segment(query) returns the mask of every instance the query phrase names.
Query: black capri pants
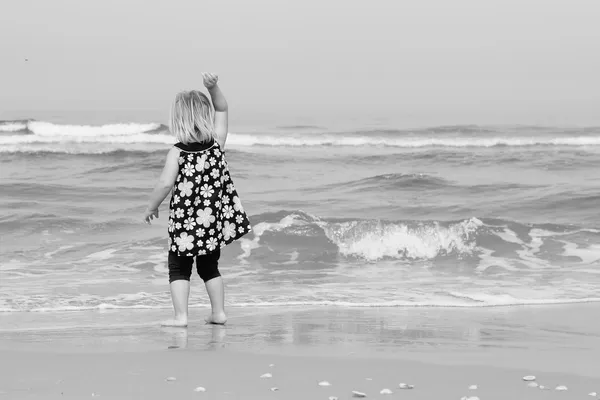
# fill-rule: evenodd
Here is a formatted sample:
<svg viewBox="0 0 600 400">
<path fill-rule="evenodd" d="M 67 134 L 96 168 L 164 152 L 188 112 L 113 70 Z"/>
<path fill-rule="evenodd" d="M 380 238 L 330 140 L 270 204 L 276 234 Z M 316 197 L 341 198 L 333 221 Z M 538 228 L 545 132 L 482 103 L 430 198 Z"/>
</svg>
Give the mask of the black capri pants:
<svg viewBox="0 0 600 400">
<path fill-rule="evenodd" d="M 195 258 L 197 272 L 201 279 L 205 282 L 220 276 L 221 275 L 218 269 L 218 263 L 220 256 L 220 249 L 216 249 L 216 250 L 208 254 L 196 256 L 179 256 L 175 253 L 169 252 L 168 259 L 169 279 L 169 283 L 178 280 L 190 280 L 194 260 Z"/>
</svg>

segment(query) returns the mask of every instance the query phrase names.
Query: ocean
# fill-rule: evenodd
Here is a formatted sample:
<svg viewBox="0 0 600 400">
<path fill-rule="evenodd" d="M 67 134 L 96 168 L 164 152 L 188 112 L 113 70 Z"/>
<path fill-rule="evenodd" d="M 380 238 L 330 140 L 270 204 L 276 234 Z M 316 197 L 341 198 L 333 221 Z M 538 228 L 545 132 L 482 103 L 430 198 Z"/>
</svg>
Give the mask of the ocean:
<svg viewBox="0 0 600 400">
<path fill-rule="evenodd" d="M 232 129 L 227 142 L 226 154 L 234 181 L 254 230 L 222 252 L 220 267 L 226 283 L 227 307 L 481 307 L 600 302 L 600 175 L 600 127 L 574 128 L 539 126 L 442 126 L 413 129 L 370 127 L 339 129 L 323 126 L 300 125 Z M 165 318 L 171 313 L 167 268 L 167 200 L 163 204 L 159 220 L 148 226 L 142 222 L 142 213 L 174 139 L 163 124 L 67 125 L 34 120 L 0 121 L 0 313 L 6 315 L 118 309 L 164 309 Z M 209 307 L 208 298 L 196 274 L 190 301 L 191 307 Z"/>
</svg>

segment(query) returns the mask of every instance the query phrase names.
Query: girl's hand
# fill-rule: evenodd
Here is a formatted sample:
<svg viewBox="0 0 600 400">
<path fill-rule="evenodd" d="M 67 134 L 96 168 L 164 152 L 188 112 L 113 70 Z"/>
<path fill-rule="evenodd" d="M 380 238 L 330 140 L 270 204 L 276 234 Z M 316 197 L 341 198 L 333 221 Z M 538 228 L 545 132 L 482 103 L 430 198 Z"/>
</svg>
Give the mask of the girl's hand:
<svg viewBox="0 0 600 400">
<path fill-rule="evenodd" d="M 158 209 L 153 210 L 149 210 L 147 209 L 144 214 L 144 218 L 143 218 L 146 223 L 150 225 L 153 218 L 157 218 L 159 217 L 159 213 Z"/>
<path fill-rule="evenodd" d="M 207 89 L 210 89 L 216 85 L 218 81 L 218 77 L 216 74 L 208 73 L 202 73 L 204 84 Z"/>
</svg>

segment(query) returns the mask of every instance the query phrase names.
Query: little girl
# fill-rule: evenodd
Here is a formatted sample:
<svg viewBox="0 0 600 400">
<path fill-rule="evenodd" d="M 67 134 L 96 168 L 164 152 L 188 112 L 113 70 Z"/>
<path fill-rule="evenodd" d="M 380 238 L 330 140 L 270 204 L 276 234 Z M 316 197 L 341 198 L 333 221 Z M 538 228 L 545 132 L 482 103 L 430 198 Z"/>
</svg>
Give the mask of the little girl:
<svg viewBox="0 0 600 400">
<path fill-rule="evenodd" d="M 160 178 L 150 198 L 148 207 L 143 218 L 149 224 L 152 219 L 159 216 L 158 208 L 169 193 L 173 191 L 170 203 L 168 226 L 169 237 L 168 242 L 169 249 L 168 262 L 170 288 L 174 311 L 174 319 L 163 322 L 163 326 L 186 327 L 188 322 L 188 304 L 192 267 L 194 260 L 198 274 L 204 280 L 213 313 L 205 319 L 207 323 L 224 324 L 227 319 L 224 309 L 224 284 L 218 268 L 220 249 L 249 232 L 251 227 L 232 181 L 223 152 L 228 131 L 228 105 L 217 83 L 218 76 L 207 73 L 202 76 L 214 105 L 214 111 L 209 98 L 199 91 L 182 92 L 177 95 L 172 107 L 170 119 L 170 129 L 178 141 L 170 150 Z"/>
</svg>

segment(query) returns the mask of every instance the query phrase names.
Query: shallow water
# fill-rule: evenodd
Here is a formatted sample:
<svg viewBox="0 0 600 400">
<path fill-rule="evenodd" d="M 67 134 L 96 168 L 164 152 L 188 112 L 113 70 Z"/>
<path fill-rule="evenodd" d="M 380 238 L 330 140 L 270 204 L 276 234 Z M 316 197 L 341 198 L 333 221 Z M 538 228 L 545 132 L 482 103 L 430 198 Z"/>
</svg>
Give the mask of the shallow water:
<svg viewBox="0 0 600 400">
<path fill-rule="evenodd" d="M 457 126 L 410 130 L 372 128 L 345 130 L 299 126 L 243 130 L 229 134 L 227 155 L 232 175 L 255 231 L 223 251 L 221 269 L 226 278 L 228 305 L 247 308 L 292 306 L 397 307 L 411 306 L 468 307 L 600 301 L 600 218 L 596 210 L 600 182 L 595 173 L 600 163 L 600 128 L 503 127 Z M 0 122 L 0 221 L 2 257 L 0 264 L 0 311 L 11 313 L 71 310 L 166 309 L 171 307 L 166 274 L 166 208 L 162 207 L 160 220 L 150 227 L 140 222 L 148 195 L 162 167 L 171 139 L 162 124 L 129 124 L 97 127 L 69 126 L 33 121 Z M 199 284 L 192 292 L 192 305 L 207 305 L 207 298 Z"/>
</svg>

